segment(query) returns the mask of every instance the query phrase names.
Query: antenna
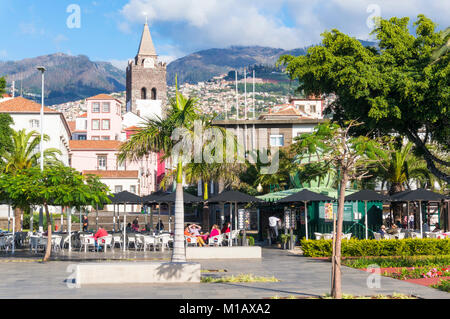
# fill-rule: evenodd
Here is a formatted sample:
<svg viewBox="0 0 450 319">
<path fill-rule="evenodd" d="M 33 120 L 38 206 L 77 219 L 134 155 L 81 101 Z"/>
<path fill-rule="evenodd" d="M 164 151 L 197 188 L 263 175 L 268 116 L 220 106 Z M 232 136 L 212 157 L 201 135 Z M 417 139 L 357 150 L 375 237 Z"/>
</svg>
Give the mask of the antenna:
<svg viewBox="0 0 450 319">
<path fill-rule="evenodd" d="M 244 70 L 244 93 L 245 91 L 244 100 L 244 118 L 246 121 L 247 117 L 247 75 L 246 77 L 247 71 L 245 67 Z"/>
<path fill-rule="evenodd" d="M 253 119 L 257 118 L 256 117 L 255 112 L 255 70 L 253 70 Z"/>
<path fill-rule="evenodd" d="M 15 82 L 13 79 L 12 84 L 12 98 L 16 97 L 15 96 Z"/>
<path fill-rule="evenodd" d="M 236 119 L 239 120 L 239 103 L 238 88 L 238 84 L 237 80 L 238 76 L 237 75 L 237 70 L 235 70 L 235 78 L 236 94 Z"/>
</svg>

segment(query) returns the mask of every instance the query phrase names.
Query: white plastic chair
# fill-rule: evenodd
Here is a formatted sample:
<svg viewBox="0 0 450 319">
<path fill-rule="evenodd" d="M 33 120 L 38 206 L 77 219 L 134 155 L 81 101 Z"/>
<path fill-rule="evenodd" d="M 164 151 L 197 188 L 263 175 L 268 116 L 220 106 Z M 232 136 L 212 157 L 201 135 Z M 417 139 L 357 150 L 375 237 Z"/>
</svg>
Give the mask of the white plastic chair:
<svg viewBox="0 0 450 319">
<path fill-rule="evenodd" d="M 135 239 L 134 246 L 135 244 L 135 249 L 139 250 L 143 249 L 144 245 L 144 241 L 143 236 L 142 234 L 137 234 L 135 235 Z"/>
<path fill-rule="evenodd" d="M 81 245 L 80 246 L 80 252 L 82 248 L 84 245 L 85 251 L 86 253 L 87 251 L 88 247 L 94 247 L 95 249 L 95 241 L 94 237 L 90 236 L 80 236 Z"/>
<path fill-rule="evenodd" d="M 168 234 L 162 234 L 156 237 L 158 241 L 158 245 L 161 247 L 161 251 L 164 251 L 165 248 L 169 249 L 169 245 L 168 245 L 170 238 L 170 234 L 166 233 Z"/>
<path fill-rule="evenodd" d="M 108 236 L 100 237 L 97 240 L 98 247 L 103 247 L 105 254 L 107 249 L 108 245 L 109 247 L 112 251 L 112 239 L 113 239 L 112 235 L 106 235 Z"/>
<path fill-rule="evenodd" d="M 112 237 L 112 247 L 115 247 L 118 243 L 119 245 L 119 247 L 122 248 L 122 242 L 123 244 L 122 235 L 120 234 L 113 234 Z"/>
<path fill-rule="evenodd" d="M 198 246 L 198 242 L 196 237 L 190 236 L 185 236 L 185 240 L 186 246 L 192 245 L 193 246 Z"/>
<path fill-rule="evenodd" d="M 324 234 L 323 235 L 323 239 L 327 240 L 332 239 L 332 236 L 334 235 L 326 233 Z"/>
<path fill-rule="evenodd" d="M 412 239 L 413 238 L 422 238 L 422 237 L 421 233 L 416 232 L 412 232 L 410 234 Z"/>
<path fill-rule="evenodd" d="M 374 235 L 374 239 L 377 240 L 381 240 L 382 238 L 380 233 L 374 232 L 373 235 Z"/>
<path fill-rule="evenodd" d="M 143 248 L 144 252 L 147 248 L 147 246 L 149 251 L 150 251 L 150 247 L 153 247 L 153 251 L 155 251 L 156 241 L 154 236 L 143 236 L 143 243 L 144 241 Z"/>
<path fill-rule="evenodd" d="M 54 252 L 61 250 L 61 248 L 62 236 L 57 235 L 53 235 L 52 238 L 52 250 L 56 251 Z"/>
<path fill-rule="evenodd" d="M 318 240 L 322 239 L 323 235 L 322 233 L 315 232 L 314 235 L 315 235 L 315 239 Z"/>
<path fill-rule="evenodd" d="M 342 238 L 345 239 L 349 240 L 350 238 L 351 240 L 352 233 L 346 233 L 348 234 L 343 234 Z"/>
<path fill-rule="evenodd" d="M 402 232 L 397 235 L 397 239 L 404 239 L 406 234 L 407 233 Z"/>
<path fill-rule="evenodd" d="M 218 235 L 211 237 L 208 238 L 208 245 L 211 246 L 222 246 L 223 238 L 223 234 L 219 234 L 221 235 Z"/>
</svg>

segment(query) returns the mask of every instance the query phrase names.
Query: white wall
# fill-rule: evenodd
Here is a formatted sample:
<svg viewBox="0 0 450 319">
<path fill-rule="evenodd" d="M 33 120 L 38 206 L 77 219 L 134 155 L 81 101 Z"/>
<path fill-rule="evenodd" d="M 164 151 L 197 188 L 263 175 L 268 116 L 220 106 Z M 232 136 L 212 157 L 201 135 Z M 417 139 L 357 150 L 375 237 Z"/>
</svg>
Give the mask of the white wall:
<svg viewBox="0 0 450 319">
<path fill-rule="evenodd" d="M 70 133 L 67 127 L 65 126 L 60 114 L 45 113 L 44 116 L 44 133 L 50 137 L 49 141 L 43 143 L 44 149 L 51 148 L 59 149 L 62 153 L 62 155 L 57 157 L 62 161 L 64 165 L 68 166 Z M 18 130 L 24 129 L 28 132 L 34 130 L 40 134 L 40 127 L 36 127 L 32 128 L 30 121 L 33 120 L 37 120 L 40 122 L 40 113 L 23 114 L 11 113 L 10 114 L 14 121 L 12 128 L 17 131 Z"/>
</svg>

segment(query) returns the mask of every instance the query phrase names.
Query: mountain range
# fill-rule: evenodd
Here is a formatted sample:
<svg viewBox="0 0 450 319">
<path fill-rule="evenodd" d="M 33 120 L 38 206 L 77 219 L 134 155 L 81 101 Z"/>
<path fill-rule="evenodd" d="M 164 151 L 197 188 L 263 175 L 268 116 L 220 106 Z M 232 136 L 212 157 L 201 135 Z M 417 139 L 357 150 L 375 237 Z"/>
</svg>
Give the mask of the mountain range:
<svg viewBox="0 0 450 319">
<path fill-rule="evenodd" d="M 45 91 L 46 105 L 58 104 L 83 99 L 101 93 L 121 92 L 125 90 L 125 71 L 117 68 L 108 62 L 94 62 L 84 55 L 73 56 L 62 53 L 57 53 L 48 55 L 16 61 L 0 62 L 0 76 L 6 76 L 9 87 L 14 79 L 17 96 L 22 88 L 24 97 L 39 100 L 41 91 L 41 73 L 35 69 L 40 64 L 46 67 L 45 78 Z M 291 50 L 285 50 L 277 48 L 254 46 L 233 46 L 221 49 L 216 48 L 199 51 L 177 59 L 167 65 L 167 85 L 173 85 L 177 74 L 179 83 L 194 83 L 210 80 L 212 77 L 227 73 L 232 70 L 255 65 L 264 65 L 273 66 L 281 55 L 287 54 L 297 56 L 306 54 L 307 48 L 302 48 Z M 361 41 L 363 45 L 377 45 L 373 42 Z"/>
</svg>

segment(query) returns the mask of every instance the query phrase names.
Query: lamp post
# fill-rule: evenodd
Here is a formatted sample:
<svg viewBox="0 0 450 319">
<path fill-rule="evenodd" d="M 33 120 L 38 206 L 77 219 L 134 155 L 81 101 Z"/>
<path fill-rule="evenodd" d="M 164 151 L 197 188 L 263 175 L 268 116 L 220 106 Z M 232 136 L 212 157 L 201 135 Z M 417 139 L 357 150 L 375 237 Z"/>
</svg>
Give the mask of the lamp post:
<svg viewBox="0 0 450 319">
<path fill-rule="evenodd" d="M 43 131 L 44 109 L 44 72 L 46 71 L 45 67 L 41 66 L 36 67 L 41 73 L 42 79 L 41 100 L 40 121 L 40 136 L 41 134 L 40 143 L 40 166 L 41 172 L 43 171 L 44 167 L 44 157 L 43 152 L 44 154 L 43 141 Z M 41 205 L 39 213 L 39 231 L 43 233 L 43 208 Z"/>
</svg>

